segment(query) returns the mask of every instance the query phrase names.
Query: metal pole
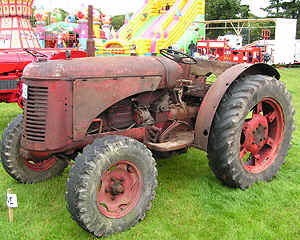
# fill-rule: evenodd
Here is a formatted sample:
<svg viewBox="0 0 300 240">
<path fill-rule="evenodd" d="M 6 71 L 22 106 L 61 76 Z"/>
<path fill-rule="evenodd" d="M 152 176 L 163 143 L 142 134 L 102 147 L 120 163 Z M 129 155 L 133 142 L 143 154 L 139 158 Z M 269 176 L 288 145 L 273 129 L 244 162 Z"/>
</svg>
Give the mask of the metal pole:
<svg viewBox="0 0 300 240">
<path fill-rule="evenodd" d="M 248 44 L 250 44 L 251 32 L 250 26 L 250 22 L 248 22 Z"/>
<path fill-rule="evenodd" d="M 93 7 L 94 6 L 90 5 L 88 7 L 88 32 L 87 49 L 87 53 L 88 57 L 94 57 L 95 55 L 95 44 L 93 30 Z"/>
</svg>

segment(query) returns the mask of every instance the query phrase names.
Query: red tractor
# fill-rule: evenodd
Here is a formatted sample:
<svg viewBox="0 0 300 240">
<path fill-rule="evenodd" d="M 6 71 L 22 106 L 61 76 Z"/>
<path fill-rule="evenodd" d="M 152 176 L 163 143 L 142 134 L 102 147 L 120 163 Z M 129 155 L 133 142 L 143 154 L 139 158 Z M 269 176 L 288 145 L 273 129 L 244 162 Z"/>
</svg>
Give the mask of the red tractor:
<svg viewBox="0 0 300 240">
<path fill-rule="evenodd" d="M 67 50 L 70 57 L 75 58 L 85 57 L 87 56 L 86 52 L 76 50 L 50 49 L 39 49 L 38 51 L 35 49 L 8 49 L 6 50 L 1 50 L 0 53 L 0 103 L 3 102 L 10 103 L 17 102 L 22 108 L 22 100 L 21 96 L 22 88 L 22 84 L 20 80 L 24 70 L 25 66 L 34 61 L 54 60 L 59 59 L 65 59 Z"/>
<path fill-rule="evenodd" d="M 237 65 L 214 62 L 197 61 L 182 53 L 169 49 L 163 49 L 160 56 L 122 56 L 36 62 L 27 66 L 23 74 L 24 84 L 23 90 L 24 106 L 24 113 L 12 121 L 3 133 L 1 158 L 4 167 L 8 174 L 19 182 L 29 184 L 46 180 L 62 173 L 72 159 L 76 161 L 71 167 L 66 186 L 66 197 L 67 207 L 72 217 L 82 228 L 98 237 L 105 236 L 128 229 L 144 218 L 146 210 L 150 210 L 157 185 L 157 174 L 156 163 L 152 154 L 159 155 L 184 152 L 191 146 L 207 151 L 210 167 L 218 179 L 230 187 L 245 189 L 258 181 L 269 181 L 275 176 L 285 161 L 290 145 L 294 125 L 294 109 L 291 102 L 291 96 L 279 80 L 280 75 L 274 68 L 265 64 L 243 64 Z M 206 78 L 213 73 L 218 77 L 212 85 Z"/>
</svg>

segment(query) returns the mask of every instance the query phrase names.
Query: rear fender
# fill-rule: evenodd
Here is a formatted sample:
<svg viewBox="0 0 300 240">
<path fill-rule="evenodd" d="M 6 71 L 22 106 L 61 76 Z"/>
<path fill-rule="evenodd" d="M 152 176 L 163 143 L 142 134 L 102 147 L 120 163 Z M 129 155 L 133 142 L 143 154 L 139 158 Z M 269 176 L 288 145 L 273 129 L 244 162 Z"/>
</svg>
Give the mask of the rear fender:
<svg viewBox="0 0 300 240">
<path fill-rule="evenodd" d="M 199 109 L 196 121 L 195 128 L 195 137 L 194 146 L 202 150 L 207 151 L 208 140 L 212 123 L 217 109 L 225 93 L 232 83 L 240 77 L 248 75 L 261 74 L 270 76 L 279 79 L 280 75 L 276 69 L 266 64 L 261 63 L 259 64 L 240 64 L 233 66 L 226 70 L 220 75 L 210 88 L 204 98 Z"/>
</svg>

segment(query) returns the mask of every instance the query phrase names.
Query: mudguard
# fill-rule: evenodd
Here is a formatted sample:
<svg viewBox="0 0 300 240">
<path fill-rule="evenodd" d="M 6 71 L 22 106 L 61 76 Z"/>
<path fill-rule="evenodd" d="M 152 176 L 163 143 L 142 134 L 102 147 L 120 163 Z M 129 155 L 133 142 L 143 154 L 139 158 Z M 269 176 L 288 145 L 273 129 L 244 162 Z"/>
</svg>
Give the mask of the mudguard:
<svg viewBox="0 0 300 240">
<path fill-rule="evenodd" d="M 207 151 L 207 148 L 210 131 L 211 126 L 217 109 L 224 95 L 227 90 L 235 80 L 242 76 L 250 75 L 259 74 L 267 75 L 279 79 L 280 75 L 276 69 L 271 66 L 266 64 L 261 63 L 259 64 L 239 64 L 231 67 L 222 73 L 211 87 L 205 96 L 202 102 L 198 113 L 196 122 L 195 127 L 195 137 L 194 146 L 202 150 Z"/>
</svg>

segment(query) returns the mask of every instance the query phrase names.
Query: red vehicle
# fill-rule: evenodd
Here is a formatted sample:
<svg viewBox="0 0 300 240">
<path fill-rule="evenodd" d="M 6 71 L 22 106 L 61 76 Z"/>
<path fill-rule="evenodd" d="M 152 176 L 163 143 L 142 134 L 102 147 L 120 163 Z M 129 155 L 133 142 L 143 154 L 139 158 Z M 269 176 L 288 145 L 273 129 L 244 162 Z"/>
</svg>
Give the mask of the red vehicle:
<svg viewBox="0 0 300 240">
<path fill-rule="evenodd" d="M 62 59 L 66 59 L 66 50 L 67 52 L 67 56 L 72 58 L 85 57 L 88 55 L 84 52 L 73 49 L 68 50 L 66 49 L 42 49 L 33 29 L 30 22 L 30 18 L 32 15 L 33 0 L 29 1 L 25 0 L 20 0 L 16 1 L 0 1 L 0 103 L 3 102 L 9 103 L 16 102 L 22 107 L 21 91 L 22 88 L 20 80 L 25 66 L 34 61 L 40 61 Z"/>
<path fill-rule="evenodd" d="M 0 102 L 12 103 L 17 102 L 22 107 L 21 89 L 22 90 L 21 78 L 23 73 L 24 68 L 30 63 L 36 61 L 54 60 L 61 59 L 66 59 L 66 54 L 72 58 L 87 57 L 87 53 L 83 51 L 62 49 L 42 49 L 38 50 L 34 49 L 9 49 L 5 50 L 1 50 L 0 53 Z"/>
<path fill-rule="evenodd" d="M 126 230 L 145 218 L 146 211 L 150 209 L 157 185 L 157 174 L 156 163 L 152 153 L 156 155 L 165 155 L 184 152 L 192 146 L 207 152 L 210 167 L 218 179 L 228 186 L 245 189 L 259 181 L 270 181 L 280 169 L 288 152 L 294 127 L 294 110 L 289 92 L 280 81 L 280 76 L 276 69 L 266 64 L 237 64 L 222 62 L 197 61 L 187 55 L 171 49 L 163 49 L 160 56 L 121 56 L 50 61 L 30 64 L 24 71 L 24 113 L 13 120 L 3 132 L 1 158 L 3 166 L 9 175 L 19 182 L 28 184 L 46 180 L 62 173 L 70 161 L 74 159 L 66 186 L 66 197 L 67 207 L 73 219 L 84 229 L 98 237 Z M 211 73 L 218 77 L 213 84 L 206 80 Z"/>
<path fill-rule="evenodd" d="M 232 49 L 228 46 L 227 45 L 226 40 L 199 40 L 197 43 L 197 51 L 200 55 L 201 56 L 206 56 L 207 59 L 211 60 L 226 61 L 236 63 L 259 63 L 263 62 L 262 54 L 262 50 L 259 48 L 253 46 L 248 48 L 236 49 Z"/>
</svg>

